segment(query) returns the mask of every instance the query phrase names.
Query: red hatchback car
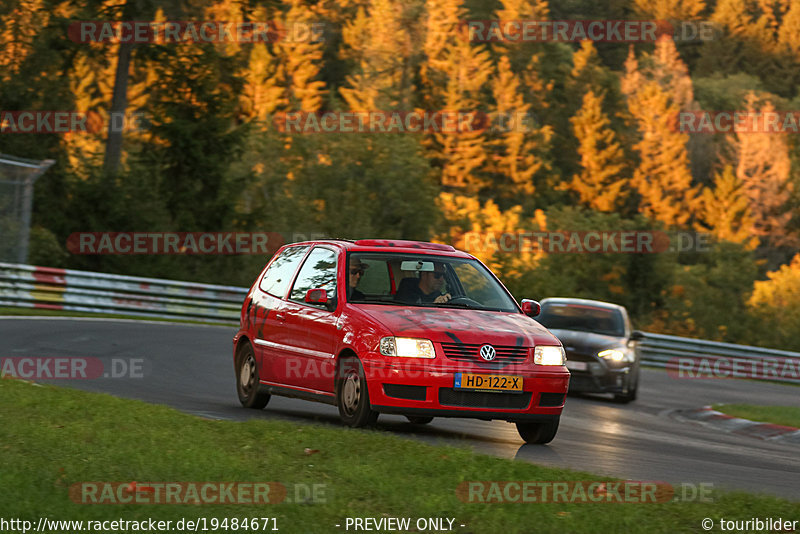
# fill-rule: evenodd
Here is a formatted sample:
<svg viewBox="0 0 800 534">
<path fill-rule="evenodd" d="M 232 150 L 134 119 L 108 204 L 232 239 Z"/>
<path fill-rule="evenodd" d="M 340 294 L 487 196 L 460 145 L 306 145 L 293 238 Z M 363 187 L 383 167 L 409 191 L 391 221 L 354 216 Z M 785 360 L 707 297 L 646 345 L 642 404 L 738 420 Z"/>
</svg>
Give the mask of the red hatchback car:
<svg viewBox="0 0 800 534">
<path fill-rule="evenodd" d="M 541 309 L 535 301 L 523 300 L 521 308 L 492 272 L 473 256 L 442 244 L 393 240 L 325 240 L 287 245 L 279 250 L 253 284 L 243 304 L 240 328 L 233 340 L 233 355 L 239 400 L 245 407 L 262 409 L 273 394 L 322 402 L 337 406 L 343 423 L 356 427 L 374 423 L 379 413 L 399 414 L 418 424 L 429 423 L 433 417 L 460 417 L 514 421 L 522 438 L 529 443 L 546 443 L 555 438 L 570 379 L 561 342 L 533 319 Z"/>
</svg>

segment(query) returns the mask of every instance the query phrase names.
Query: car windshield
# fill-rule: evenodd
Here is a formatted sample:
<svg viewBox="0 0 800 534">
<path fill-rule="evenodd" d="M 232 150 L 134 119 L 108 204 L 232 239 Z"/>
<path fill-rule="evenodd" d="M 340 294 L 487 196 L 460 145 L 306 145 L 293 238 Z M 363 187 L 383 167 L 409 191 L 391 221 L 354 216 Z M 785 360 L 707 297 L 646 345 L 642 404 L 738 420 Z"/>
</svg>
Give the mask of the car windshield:
<svg viewBox="0 0 800 534">
<path fill-rule="evenodd" d="M 585 305 L 562 303 L 544 303 L 541 312 L 536 320 L 548 329 L 557 329 L 583 331 L 619 337 L 624 336 L 624 330 L 623 317 L 619 310 Z"/>
<path fill-rule="evenodd" d="M 348 277 L 350 284 L 348 291 L 348 302 L 359 304 L 380 304 L 394 306 L 417 306 L 519 312 L 514 300 L 481 263 L 473 259 L 465 259 L 431 255 L 366 252 L 362 253 L 350 253 L 348 259 Z"/>
</svg>

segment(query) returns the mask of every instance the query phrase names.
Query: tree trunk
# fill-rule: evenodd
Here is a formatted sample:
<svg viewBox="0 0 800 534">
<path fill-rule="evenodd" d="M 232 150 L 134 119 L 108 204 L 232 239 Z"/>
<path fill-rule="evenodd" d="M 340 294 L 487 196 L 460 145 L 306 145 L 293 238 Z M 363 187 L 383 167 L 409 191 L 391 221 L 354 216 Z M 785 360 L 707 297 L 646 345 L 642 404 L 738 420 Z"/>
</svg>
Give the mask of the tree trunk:
<svg viewBox="0 0 800 534">
<path fill-rule="evenodd" d="M 122 42 L 119 46 L 112 101 L 109 115 L 108 134 L 104 162 L 104 171 L 109 174 L 115 174 L 119 168 L 122 148 L 124 119 L 127 106 L 127 89 L 132 51 L 134 44 L 130 42 Z"/>
</svg>

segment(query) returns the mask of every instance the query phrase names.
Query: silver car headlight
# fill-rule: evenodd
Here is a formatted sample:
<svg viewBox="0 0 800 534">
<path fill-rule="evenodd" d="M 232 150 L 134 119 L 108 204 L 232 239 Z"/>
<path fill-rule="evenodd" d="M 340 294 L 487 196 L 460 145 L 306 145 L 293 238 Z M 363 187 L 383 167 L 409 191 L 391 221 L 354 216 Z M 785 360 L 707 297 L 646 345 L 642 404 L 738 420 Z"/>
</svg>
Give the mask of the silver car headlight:
<svg viewBox="0 0 800 534">
<path fill-rule="evenodd" d="M 566 360 L 566 355 L 562 346 L 536 346 L 534 350 L 534 363 L 540 365 L 551 365 L 560 366 L 565 364 Z"/>
<path fill-rule="evenodd" d="M 385 356 L 419 358 L 426 358 L 431 359 L 435 357 L 435 352 L 433 344 L 430 340 L 422 339 L 388 336 L 380 339 L 380 353 Z"/>
<path fill-rule="evenodd" d="M 620 349 L 607 349 L 609 350 L 604 350 L 598 353 L 599 357 L 615 362 L 629 361 L 632 362 L 633 358 L 631 354 L 627 351 Z"/>
</svg>

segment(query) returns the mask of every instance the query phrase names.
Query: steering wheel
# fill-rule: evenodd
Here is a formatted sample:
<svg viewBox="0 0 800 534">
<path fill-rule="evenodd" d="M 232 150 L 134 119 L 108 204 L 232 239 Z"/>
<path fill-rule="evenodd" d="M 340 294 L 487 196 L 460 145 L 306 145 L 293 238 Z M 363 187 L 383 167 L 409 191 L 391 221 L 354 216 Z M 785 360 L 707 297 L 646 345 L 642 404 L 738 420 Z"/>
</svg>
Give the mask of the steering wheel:
<svg viewBox="0 0 800 534">
<path fill-rule="evenodd" d="M 483 307 L 482 304 L 468 297 L 464 296 L 460 296 L 458 297 L 454 297 L 447 301 L 448 303 L 452 302 L 453 303 L 459 303 L 467 305 L 479 307 Z"/>
</svg>

